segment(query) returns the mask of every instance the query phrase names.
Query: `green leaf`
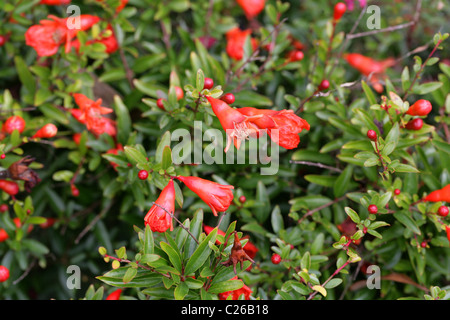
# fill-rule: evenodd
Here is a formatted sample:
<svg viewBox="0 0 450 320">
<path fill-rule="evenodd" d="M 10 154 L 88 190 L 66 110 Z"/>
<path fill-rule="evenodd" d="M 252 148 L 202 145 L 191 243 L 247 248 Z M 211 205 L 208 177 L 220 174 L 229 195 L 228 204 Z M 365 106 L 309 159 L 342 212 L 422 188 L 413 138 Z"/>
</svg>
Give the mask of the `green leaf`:
<svg viewBox="0 0 450 320">
<path fill-rule="evenodd" d="M 334 196 L 337 198 L 341 196 L 347 192 L 353 172 L 353 166 L 350 165 L 349 164 L 339 176 L 334 185 Z"/>
<path fill-rule="evenodd" d="M 309 174 L 311 175 L 306 175 L 305 174 L 304 179 L 311 183 L 327 187 L 332 187 L 335 185 L 337 177 L 336 176 L 322 175 L 317 175 Z"/>
<path fill-rule="evenodd" d="M 342 283 L 343 281 L 342 279 L 338 278 L 334 278 L 330 280 L 324 287 L 327 289 L 331 289 L 336 287 Z"/>
<path fill-rule="evenodd" d="M 18 75 L 21 82 L 31 96 L 34 96 L 36 88 L 35 80 L 32 74 L 28 68 L 24 60 L 19 56 L 15 56 L 14 59 L 15 64 Z"/>
<path fill-rule="evenodd" d="M 197 71 L 196 82 L 196 87 L 197 91 L 199 91 L 203 90 L 204 86 L 204 83 L 205 77 L 202 69 L 198 69 Z"/>
<path fill-rule="evenodd" d="M 163 170 L 167 170 L 171 165 L 172 167 L 172 154 L 170 146 L 165 146 L 163 151 L 162 160 L 161 166 Z"/>
<path fill-rule="evenodd" d="M 183 300 L 189 291 L 189 287 L 188 286 L 185 282 L 182 282 L 175 288 L 174 293 L 175 300 Z"/>
<path fill-rule="evenodd" d="M 263 223 L 268 217 L 270 213 L 270 203 L 268 194 L 264 184 L 260 179 L 257 184 L 256 196 L 257 206 L 255 207 L 258 209 L 254 211 L 255 216 L 257 220 L 261 223 Z"/>
<path fill-rule="evenodd" d="M 178 252 L 178 250 L 176 250 L 173 248 L 168 244 L 164 242 L 161 242 L 160 245 L 161 249 L 168 255 L 170 261 L 177 271 L 178 270 L 181 274 L 182 270 L 182 263 L 181 258 Z"/>
<path fill-rule="evenodd" d="M 385 145 L 392 144 L 394 145 L 389 148 L 395 149 L 399 141 L 400 131 L 398 122 L 396 122 L 387 135 L 385 141 Z"/>
<path fill-rule="evenodd" d="M 308 270 L 311 266 L 311 257 L 309 251 L 306 251 L 303 256 L 301 260 L 301 269 L 306 269 Z"/>
<path fill-rule="evenodd" d="M 243 287 L 244 283 L 240 280 L 226 280 L 228 281 L 224 281 L 212 284 L 208 290 L 209 293 L 217 294 L 219 293 L 237 290 Z"/>
<path fill-rule="evenodd" d="M 377 103 L 375 96 L 371 88 L 367 85 L 365 81 L 361 81 L 362 88 L 370 105 L 373 105 Z"/>
<path fill-rule="evenodd" d="M 123 277 L 123 281 L 125 284 L 131 282 L 133 279 L 137 274 L 137 270 L 136 268 L 128 267 L 125 274 Z"/>
<path fill-rule="evenodd" d="M 360 223 L 360 219 L 359 216 L 356 211 L 349 207 L 345 207 L 345 209 L 344 209 L 347 214 L 351 219 L 352 221 L 356 223 Z"/>
<path fill-rule="evenodd" d="M 275 233 L 278 233 L 279 231 L 284 229 L 284 223 L 283 218 L 281 214 L 281 211 L 278 205 L 277 204 L 273 210 L 272 209 L 271 220 L 272 228 Z"/>
<path fill-rule="evenodd" d="M 119 95 L 115 95 L 114 100 L 115 112 L 117 120 L 117 127 L 118 131 L 117 135 L 118 141 L 125 145 L 129 137 L 131 130 L 131 120 L 128 108 L 125 105 Z"/>
<path fill-rule="evenodd" d="M 434 140 L 436 139 L 432 140 L 432 144 L 438 149 L 443 151 L 449 154 L 450 154 L 450 144 L 436 140 Z"/>
<path fill-rule="evenodd" d="M 193 236 L 197 239 L 198 239 L 200 235 L 202 230 L 203 218 L 203 211 L 202 209 L 198 209 L 194 214 L 194 218 L 192 220 L 190 224 L 190 231 Z M 187 259 L 191 257 L 194 251 L 197 247 L 197 244 L 194 239 L 190 236 L 186 239 L 184 254 L 184 259 Z"/>
<path fill-rule="evenodd" d="M 424 95 L 428 93 L 432 92 L 440 88 L 443 84 L 442 82 L 436 82 L 431 81 L 433 82 L 429 82 L 414 86 L 412 92 L 419 95 Z"/>
<path fill-rule="evenodd" d="M 171 136 L 169 131 L 166 131 L 162 137 L 157 147 L 155 157 L 156 163 L 162 163 L 163 157 L 163 153 L 165 149 L 168 146 L 170 149 L 171 140 Z"/>
<path fill-rule="evenodd" d="M 393 216 L 407 228 L 413 232 L 419 235 L 421 235 L 421 232 L 415 221 L 410 217 L 410 212 L 398 211 L 394 213 Z"/>
<path fill-rule="evenodd" d="M 185 274 L 188 275 L 193 273 L 200 268 L 209 256 L 211 250 L 208 244 L 211 241 L 213 244 L 215 242 L 218 228 L 214 228 L 208 236 L 201 242 L 197 248 L 190 257 L 185 267 Z"/>
<path fill-rule="evenodd" d="M 147 162 L 146 155 L 141 152 L 141 151 L 134 147 L 129 146 L 125 146 L 124 149 L 125 154 L 126 154 L 128 159 L 133 161 L 138 164 L 146 164 Z"/>
<path fill-rule="evenodd" d="M 33 239 L 23 239 L 22 242 L 23 246 L 29 249 L 31 254 L 38 256 L 42 256 L 49 253 L 49 250 L 45 245 L 38 241 Z"/>
</svg>

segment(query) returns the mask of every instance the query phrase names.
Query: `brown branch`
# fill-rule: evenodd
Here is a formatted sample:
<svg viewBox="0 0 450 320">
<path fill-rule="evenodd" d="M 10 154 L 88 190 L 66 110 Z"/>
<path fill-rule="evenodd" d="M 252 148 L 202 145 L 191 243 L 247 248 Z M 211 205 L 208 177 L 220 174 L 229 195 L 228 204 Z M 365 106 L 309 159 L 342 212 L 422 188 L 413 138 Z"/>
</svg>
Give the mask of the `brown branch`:
<svg viewBox="0 0 450 320">
<path fill-rule="evenodd" d="M 398 25 L 392 26 L 386 28 L 368 31 L 355 34 L 349 34 L 345 37 L 352 40 L 353 39 L 367 36 L 380 33 L 389 32 L 406 28 L 411 26 L 415 24 L 415 21 L 410 21 L 410 22 Z"/>
<path fill-rule="evenodd" d="M 303 222 L 303 220 L 315 213 L 334 204 L 346 199 L 346 195 L 344 195 L 329 202 L 314 209 L 310 210 L 309 211 L 305 213 L 305 215 L 300 218 L 297 222 L 299 224 Z"/>
<path fill-rule="evenodd" d="M 301 161 L 291 160 L 290 163 L 297 164 L 301 164 L 311 166 L 319 167 L 325 169 L 327 169 L 338 172 L 342 172 L 342 170 L 338 168 L 329 166 L 327 165 L 321 164 L 323 163 L 318 163 L 306 161 Z"/>
</svg>

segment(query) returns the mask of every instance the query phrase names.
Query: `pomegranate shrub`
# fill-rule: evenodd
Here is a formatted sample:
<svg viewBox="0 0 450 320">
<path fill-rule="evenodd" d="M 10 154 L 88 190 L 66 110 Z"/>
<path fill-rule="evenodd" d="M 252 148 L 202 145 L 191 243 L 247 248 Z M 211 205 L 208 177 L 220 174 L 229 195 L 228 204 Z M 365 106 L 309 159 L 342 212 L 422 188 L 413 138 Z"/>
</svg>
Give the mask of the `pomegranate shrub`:
<svg viewBox="0 0 450 320">
<path fill-rule="evenodd" d="M 368 1 L 320 1 L 244 0 L 214 1 L 176 0 L 29 1 L 5 0 L 0 15 L 0 128 L 0 295 L 1 299 L 178 300 L 342 300 L 448 299 L 450 228 L 449 212 L 450 198 L 450 61 L 448 45 L 448 18 L 443 3 L 415 1 L 379 1 L 376 5 L 381 11 L 368 10 Z"/>
</svg>

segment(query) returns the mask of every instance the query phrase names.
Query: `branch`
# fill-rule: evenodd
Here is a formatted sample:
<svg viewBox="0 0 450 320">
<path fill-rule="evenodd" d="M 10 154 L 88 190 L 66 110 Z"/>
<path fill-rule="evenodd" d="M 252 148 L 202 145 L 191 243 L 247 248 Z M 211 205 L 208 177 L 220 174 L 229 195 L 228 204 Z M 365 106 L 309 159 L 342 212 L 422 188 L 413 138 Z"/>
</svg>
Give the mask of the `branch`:
<svg viewBox="0 0 450 320">
<path fill-rule="evenodd" d="M 386 32 L 389 32 L 409 27 L 415 24 L 415 20 L 410 22 L 406 23 L 381 29 L 368 31 L 355 34 L 349 34 L 345 37 L 351 40 L 357 38 L 364 37 L 370 35 Z"/>
<path fill-rule="evenodd" d="M 310 210 L 302 217 L 297 221 L 298 224 L 302 223 L 304 219 L 321 210 L 328 207 L 345 199 L 346 199 L 346 195 L 344 195 L 329 202 L 325 204 L 314 209 Z"/>
<path fill-rule="evenodd" d="M 321 164 L 323 163 L 318 163 L 306 161 L 301 161 L 291 160 L 290 163 L 307 165 L 310 166 L 321 167 L 319 168 L 327 169 L 338 172 L 342 172 L 342 170 L 338 168 L 329 166 L 327 165 Z"/>
</svg>

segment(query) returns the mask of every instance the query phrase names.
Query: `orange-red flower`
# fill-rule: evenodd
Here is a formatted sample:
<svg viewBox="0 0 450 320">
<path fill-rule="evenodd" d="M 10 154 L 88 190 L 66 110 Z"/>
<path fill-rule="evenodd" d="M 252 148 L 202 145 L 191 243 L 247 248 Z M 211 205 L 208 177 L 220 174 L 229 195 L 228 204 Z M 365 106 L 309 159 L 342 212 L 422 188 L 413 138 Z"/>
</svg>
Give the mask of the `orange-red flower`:
<svg viewBox="0 0 450 320">
<path fill-rule="evenodd" d="M 39 25 L 33 25 L 26 31 L 25 36 L 26 44 L 34 48 L 39 56 L 50 56 L 56 54 L 60 46 L 65 43 L 65 51 L 69 53 L 70 49 L 71 39 L 75 36 L 78 31 L 88 29 L 101 20 L 100 18 L 90 15 L 80 15 L 80 27 L 76 29 L 68 29 L 68 18 L 59 18 L 53 15 L 49 15 L 47 20 L 41 20 Z"/>
<path fill-rule="evenodd" d="M 424 198 L 423 197 L 423 201 L 436 202 L 442 201 L 449 202 L 450 202 L 450 184 L 449 184 L 444 187 L 440 189 L 433 191 L 430 193 Z"/>
<path fill-rule="evenodd" d="M 242 60 L 244 53 L 244 47 L 246 39 L 251 35 L 251 29 L 244 30 L 239 29 L 241 28 L 236 27 L 226 32 L 226 38 L 227 42 L 226 49 L 227 54 L 234 60 Z M 251 37 L 251 43 L 254 51 L 258 44 L 257 40 Z"/>
<path fill-rule="evenodd" d="M 287 149 L 292 149 L 297 147 L 300 141 L 299 133 L 304 129 L 310 130 L 310 126 L 308 122 L 295 114 L 293 110 L 279 110 L 281 111 L 266 109 L 259 109 L 251 107 L 246 107 L 242 108 L 236 109 L 240 113 L 249 117 L 260 117 L 255 119 L 251 122 L 260 129 L 267 132 L 274 142 Z M 276 135 L 275 131 L 277 129 L 278 137 Z"/>
<path fill-rule="evenodd" d="M 241 295 L 244 295 L 245 299 L 245 300 L 249 300 L 251 295 L 253 291 L 246 285 L 244 284 L 242 288 L 236 290 L 224 292 L 218 295 L 220 300 L 227 300 L 228 296 L 230 296 L 231 294 L 232 299 L 230 300 L 238 300 Z M 238 279 L 239 278 L 236 276 L 229 280 L 238 280 Z"/>
<path fill-rule="evenodd" d="M 384 78 L 384 74 L 387 68 L 391 67 L 395 64 L 395 60 L 393 58 L 389 58 L 381 61 L 377 61 L 369 57 L 364 56 L 360 54 L 354 53 L 350 53 L 345 55 L 346 59 L 351 66 L 356 69 L 362 74 L 367 77 L 371 76 L 370 77 L 370 82 L 373 88 L 379 93 L 383 92 L 383 87 L 381 83 L 380 84 L 380 79 Z"/>
<path fill-rule="evenodd" d="M 172 231 L 173 229 L 172 218 L 171 214 L 173 214 L 175 210 L 175 190 L 172 178 L 163 190 L 153 206 L 149 210 L 144 219 L 145 225 L 149 225 L 153 232 L 158 232 L 163 233 L 169 229 Z"/>
<path fill-rule="evenodd" d="M 236 148 L 239 149 L 242 141 L 248 139 L 248 136 L 257 137 L 259 133 L 259 128 L 252 122 L 256 119 L 262 117 L 262 115 L 252 116 L 247 116 L 229 106 L 228 104 L 221 100 L 213 98 L 208 96 L 207 99 L 211 104 L 212 109 L 227 134 L 227 144 L 225 150 L 226 153 L 233 142 Z"/>
<path fill-rule="evenodd" d="M 102 99 L 98 99 L 97 101 L 94 101 L 82 94 L 76 93 L 73 96 L 77 105 L 78 105 L 80 109 L 71 109 L 70 111 L 73 116 L 80 122 L 86 125 L 87 129 L 96 135 L 100 135 L 106 133 L 114 136 L 116 132 L 114 121 L 101 115 L 112 113 L 114 111 L 111 108 L 101 107 Z"/>
<path fill-rule="evenodd" d="M 231 203 L 233 199 L 233 194 L 231 190 L 235 188 L 231 185 L 222 185 L 218 183 L 200 178 L 191 176 L 187 177 L 183 176 L 177 176 L 176 178 L 184 183 L 188 188 L 199 196 L 211 209 L 214 215 L 217 216 L 217 212 L 223 212 L 227 210 Z"/>
<path fill-rule="evenodd" d="M 260 14 L 260 13 L 264 8 L 265 4 L 265 0 L 237 0 L 238 5 L 242 8 L 247 18 L 250 20 Z"/>
</svg>

